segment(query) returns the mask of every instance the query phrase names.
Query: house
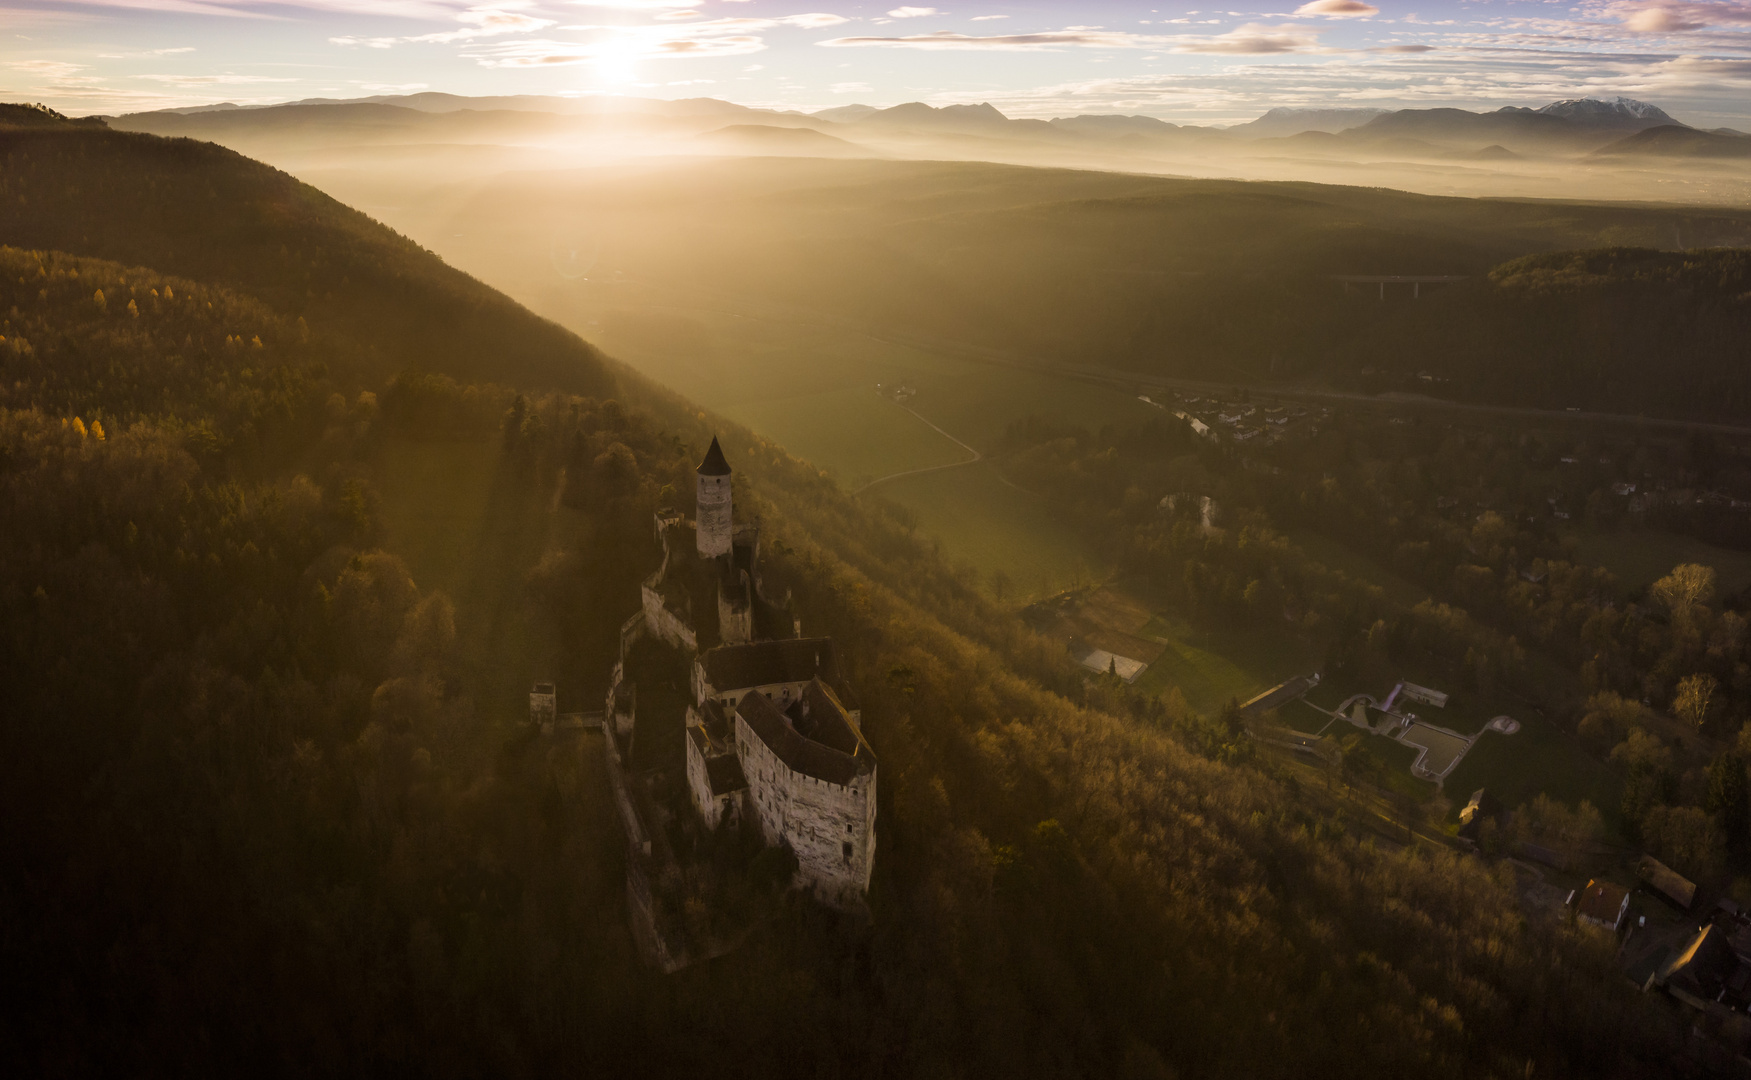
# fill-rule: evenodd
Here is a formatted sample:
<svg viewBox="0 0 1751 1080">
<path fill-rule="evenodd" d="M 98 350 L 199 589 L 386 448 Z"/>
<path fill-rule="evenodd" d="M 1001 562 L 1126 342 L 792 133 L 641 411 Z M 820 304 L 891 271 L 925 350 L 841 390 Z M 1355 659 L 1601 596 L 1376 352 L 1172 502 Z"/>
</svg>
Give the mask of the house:
<svg viewBox="0 0 1751 1080">
<path fill-rule="evenodd" d="M 1696 891 L 1695 885 L 1651 856 L 1645 854 L 1637 865 L 1636 871 L 1639 878 L 1653 890 L 1678 906 L 1680 910 L 1688 911 L 1694 902 Z"/>
<path fill-rule="evenodd" d="M 1475 845 L 1479 842 L 1483 822 L 1490 820 L 1498 820 L 1503 811 L 1502 803 L 1484 789 L 1480 788 L 1473 793 L 1467 806 L 1460 811 L 1459 819 L 1461 824 L 1457 836 Z"/>
<path fill-rule="evenodd" d="M 1400 684 L 1403 696 L 1438 708 L 1444 708 L 1449 700 L 1449 694 L 1411 683 L 1405 682 Z"/>
<path fill-rule="evenodd" d="M 1578 897 L 1576 912 L 1578 920 L 1615 931 L 1620 930 L 1627 917 L 1629 905 L 1629 890 L 1614 884 L 1595 879 L 1589 881 Z"/>
<path fill-rule="evenodd" d="M 1734 1004 L 1742 1003 L 1751 980 L 1751 969 L 1731 947 L 1724 932 L 1711 924 L 1699 929 L 1680 950 L 1654 973 L 1652 985 L 1661 987 L 1675 998 L 1698 1009 L 1708 1010 L 1731 998 Z"/>
</svg>

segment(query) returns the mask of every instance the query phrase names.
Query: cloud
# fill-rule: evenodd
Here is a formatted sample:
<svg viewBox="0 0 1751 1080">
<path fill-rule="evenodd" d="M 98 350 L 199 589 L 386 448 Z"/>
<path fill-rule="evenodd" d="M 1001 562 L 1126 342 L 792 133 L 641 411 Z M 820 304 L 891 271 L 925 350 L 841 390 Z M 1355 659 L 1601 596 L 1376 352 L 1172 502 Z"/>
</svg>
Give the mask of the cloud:
<svg viewBox="0 0 1751 1080">
<path fill-rule="evenodd" d="M 1011 16 L 1004 14 L 995 14 L 991 15 L 985 15 L 973 17 L 970 21 L 990 21 L 1006 19 Z"/>
<path fill-rule="evenodd" d="M 808 29 L 824 28 L 849 22 L 848 18 L 834 14 L 822 13 L 809 13 L 780 17 L 772 21 L 779 24 Z"/>
<path fill-rule="evenodd" d="M 709 58 L 751 54 L 767 48 L 758 32 L 782 25 L 806 25 L 795 21 L 808 17 L 794 15 L 785 19 L 729 18 L 680 24 L 566 26 L 561 28 L 586 34 L 584 41 L 537 39 L 471 44 L 463 54 L 488 68 L 537 68 L 600 62 L 623 64 L 652 59 Z"/>
<path fill-rule="evenodd" d="M 131 77 L 181 88 L 192 88 L 219 85 L 239 85 L 296 82 L 297 78 L 225 74 L 207 75 L 147 74 Z"/>
<path fill-rule="evenodd" d="M 387 48 L 399 43 L 451 43 L 507 34 L 533 32 L 555 25 L 555 21 L 527 15 L 506 6 L 474 7 L 456 14 L 454 19 L 465 25 L 459 29 L 411 36 L 362 38 L 350 36 L 330 37 L 329 41 L 335 45 Z"/>
<path fill-rule="evenodd" d="M 976 36 L 947 31 L 897 37 L 865 36 L 828 39 L 816 44 L 829 47 L 876 47 L 909 48 L 930 51 L 962 50 L 1021 51 L 1042 51 L 1065 47 L 1090 47 L 1123 48 L 1146 47 L 1140 35 L 1096 30 L 1070 29 L 1061 31 L 1010 35 Z"/>
<path fill-rule="evenodd" d="M 39 77 L 57 80 L 69 77 L 84 69 L 84 65 L 64 61 L 42 60 L 24 60 L 7 63 L 8 67 Z"/>
<path fill-rule="evenodd" d="M 1751 25 L 1751 4 L 1726 2 L 1673 3 L 1656 0 L 1652 2 L 1620 3 L 1611 5 L 1608 11 L 1620 19 L 1629 29 L 1643 33 L 1667 33 L 1695 31 L 1718 26 L 1736 26 Z"/>
<path fill-rule="evenodd" d="M 1058 31 L 1024 34 L 977 36 L 948 31 L 893 37 L 867 36 L 837 38 L 816 42 L 827 47 L 879 47 L 919 49 L 928 51 L 975 50 L 1024 52 L 1053 51 L 1063 48 L 1160 49 L 1182 53 L 1203 54 L 1253 55 L 1316 51 L 1318 30 L 1294 25 L 1270 26 L 1248 23 L 1221 35 L 1144 35 L 1086 27 L 1073 27 Z"/>
<path fill-rule="evenodd" d="M 1175 44 L 1175 51 L 1189 53 L 1235 55 L 1264 55 L 1313 51 L 1318 48 L 1317 31 L 1293 25 L 1285 25 L 1273 27 L 1250 23 L 1223 34 L 1205 38 L 1186 38 Z"/>
<path fill-rule="evenodd" d="M 1361 0 L 1311 0 L 1295 10 L 1292 15 L 1299 17 L 1321 16 L 1329 18 L 1366 18 L 1379 14 L 1380 9 Z"/>
<path fill-rule="evenodd" d="M 931 7 L 903 6 L 886 12 L 890 18 L 899 19 L 932 16 L 940 14 L 937 8 Z"/>
<path fill-rule="evenodd" d="M 285 19 L 273 9 L 286 8 L 321 11 L 350 16 L 385 16 L 434 20 L 447 18 L 454 13 L 455 5 L 436 0 L 79 0 L 90 7 L 166 13 L 269 19 Z"/>
</svg>

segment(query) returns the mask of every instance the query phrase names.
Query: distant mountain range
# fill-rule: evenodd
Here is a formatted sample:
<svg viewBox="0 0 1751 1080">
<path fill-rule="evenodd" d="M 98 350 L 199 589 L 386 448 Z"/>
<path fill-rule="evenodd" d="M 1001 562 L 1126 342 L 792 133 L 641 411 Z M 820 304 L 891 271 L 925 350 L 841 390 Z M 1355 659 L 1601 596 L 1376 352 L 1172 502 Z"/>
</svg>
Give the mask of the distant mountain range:
<svg viewBox="0 0 1751 1080">
<path fill-rule="evenodd" d="M 811 113 L 748 107 L 713 98 L 666 100 L 608 97 L 522 96 L 471 98 L 437 92 L 349 100 L 313 99 L 276 106 L 239 106 L 229 103 L 117 117 L 115 126 L 164 134 L 214 138 L 243 126 L 256 130 L 338 125 L 396 133 L 397 138 L 491 128 L 527 132 L 568 129 L 580 124 L 640 124 L 675 135 L 704 135 L 724 127 L 808 128 L 851 144 L 866 140 L 903 149 L 921 139 L 983 140 L 986 146 L 1052 145 L 1069 149 L 1092 140 L 1117 153 L 1227 146 L 1245 152 L 1494 160 L 1593 153 L 1612 158 L 1638 154 L 1717 158 L 1746 156 L 1737 132 L 1698 132 L 1654 105 L 1631 99 L 1568 99 L 1533 108 L 1511 106 L 1484 113 L 1459 109 L 1273 108 L 1253 121 L 1227 128 L 1183 126 L 1142 115 L 1084 114 L 1047 120 L 1009 117 L 989 103 L 934 107 L 917 101 L 885 108 L 856 103 Z M 742 131 L 733 142 L 779 147 L 773 136 Z M 795 138 L 782 143 L 786 153 L 804 152 L 809 142 Z M 1636 142 L 1628 141 L 1648 130 L 1669 132 Z M 853 146 L 835 146 L 833 153 L 852 152 Z"/>
<path fill-rule="evenodd" d="M 1680 125 L 1663 125 L 1645 129 L 1595 151 L 1595 157 L 1653 156 L 1699 158 L 1751 158 L 1751 136 L 1731 129 L 1699 130 Z"/>
</svg>

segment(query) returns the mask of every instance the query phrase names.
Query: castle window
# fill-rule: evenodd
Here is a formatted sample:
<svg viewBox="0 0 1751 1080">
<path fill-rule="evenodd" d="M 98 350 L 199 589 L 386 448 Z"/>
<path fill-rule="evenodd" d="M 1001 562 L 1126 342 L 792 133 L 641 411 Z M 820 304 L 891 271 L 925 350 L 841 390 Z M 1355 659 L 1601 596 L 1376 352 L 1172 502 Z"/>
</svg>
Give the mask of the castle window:
<svg viewBox="0 0 1751 1080">
<path fill-rule="evenodd" d="M 847 863 L 852 859 L 853 847 L 851 841 L 843 842 L 842 849 L 844 859 Z"/>
</svg>

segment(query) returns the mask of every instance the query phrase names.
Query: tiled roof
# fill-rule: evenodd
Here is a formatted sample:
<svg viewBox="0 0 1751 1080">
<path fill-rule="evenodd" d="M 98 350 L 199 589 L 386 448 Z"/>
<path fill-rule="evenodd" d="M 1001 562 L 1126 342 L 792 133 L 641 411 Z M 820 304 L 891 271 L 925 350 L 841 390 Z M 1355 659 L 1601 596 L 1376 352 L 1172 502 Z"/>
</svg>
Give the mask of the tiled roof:
<svg viewBox="0 0 1751 1080">
<path fill-rule="evenodd" d="M 707 680 L 714 689 L 721 693 L 786 682 L 804 682 L 818 676 L 835 678 L 837 670 L 832 640 L 825 638 L 811 638 L 768 641 L 715 648 L 704 654 L 701 661 Z"/>
<path fill-rule="evenodd" d="M 703 459 L 696 471 L 699 475 L 710 476 L 726 476 L 731 474 L 731 469 L 726 460 L 719 444 L 718 439 L 714 436 L 710 446 Z"/>
<path fill-rule="evenodd" d="M 757 692 L 748 694 L 739 704 L 738 715 L 759 739 L 792 770 L 817 779 L 844 785 L 875 770 L 874 754 L 832 692 L 816 678 L 792 711 L 794 717 L 781 712 L 766 696 Z M 809 734 L 800 733 L 796 725 L 800 718 Z M 809 707 L 806 719 L 800 715 L 805 703 Z"/>
<path fill-rule="evenodd" d="M 1577 908 L 1578 915 L 1615 927 L 1622 911 L 1622 905 L 1628 894 L 1624 888 L 1608 882 L 1591 880 L 1584 889 Z"/>
</svg>

